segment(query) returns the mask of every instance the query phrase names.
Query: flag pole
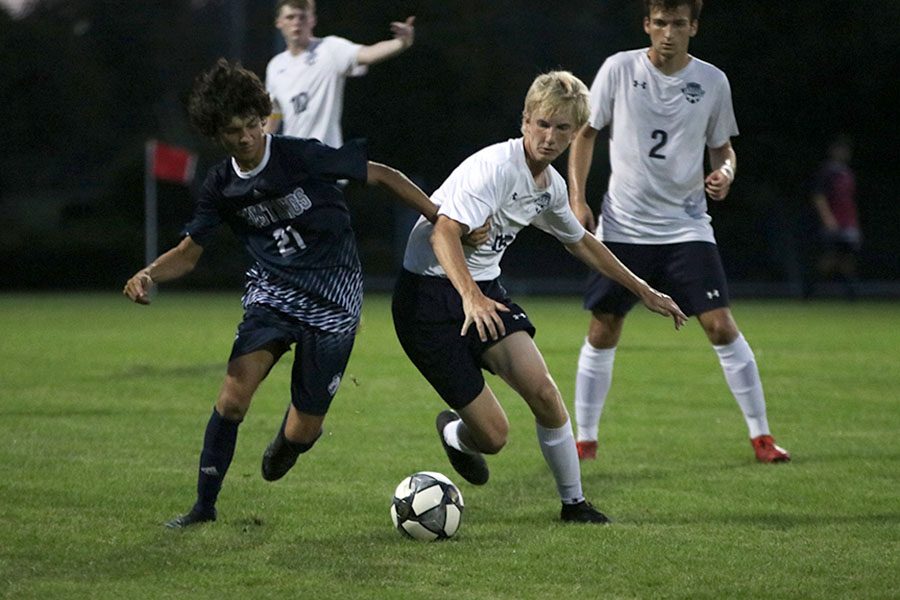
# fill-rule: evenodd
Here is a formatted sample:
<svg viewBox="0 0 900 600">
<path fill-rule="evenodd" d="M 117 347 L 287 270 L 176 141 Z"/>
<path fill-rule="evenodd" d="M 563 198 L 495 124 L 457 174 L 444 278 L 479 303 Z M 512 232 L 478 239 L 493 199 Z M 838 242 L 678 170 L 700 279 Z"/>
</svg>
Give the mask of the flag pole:
<svg viewBox="0 0 900 600">
<path fill-rule="evenodd" d="M 157 257 L 158 247 L 157 187 L 154 172 L 154 165 L 156 146 L 156 140 L 152 139 L 145 142 L 145 259 L 145 264 L 149 264 Z"/>
</svg>

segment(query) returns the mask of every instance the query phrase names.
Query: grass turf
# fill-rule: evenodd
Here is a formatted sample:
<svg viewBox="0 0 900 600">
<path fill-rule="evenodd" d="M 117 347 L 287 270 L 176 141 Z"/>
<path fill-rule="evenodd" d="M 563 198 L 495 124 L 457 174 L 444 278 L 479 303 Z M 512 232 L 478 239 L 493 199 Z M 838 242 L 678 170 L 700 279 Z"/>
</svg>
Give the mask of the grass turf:
<svg viewBox="0 0 900 600">
<path fill-rule="evenodd" d="M 0 295 L 0 595 L 9 598 L 274 598 L 300 595 L 311 598 L 439 598 L 470 599 L 691 597 L 880 598 L 900 596 L 900 457 L 897 359 L 900 346 L 900 309 L 893 303 L 736 302 L 734 313 L 758 357 L 776 440 L 795 454 L 789 465 L 755 464 L 741 416 L 724 383 L 714 354 L 695 321 L 677 334 L 668 322 L 639 308 L 629 319 L 617 356 L 616 374 L 601 428 L 600 459 L 582 466 L 587 496 L 617 522 L 608 528 L 558 523 L 558 501 L 525 405 L 500 381 L 489 379 L 511 418 L 510 443 L 490 461 L 493 479 L 481 489 L 465 484 L 448 465 L 433 430 L 433 417 L 444 406 L 404 356 L 392 333 L 387 297 L 369 296 L 353 357 L 319 443 L 281 482 L 265 483 L 259 475 L 259 460 L 285 409 L 292 356 L 283 358 L 260 389 L 240 433 L 236 455 L 219 501 L 220 521 L 185 531 L 165 531 L 160 523 L 191 506 L 203 429 L 216 396 L 240 310 L 236 294 L 163 294 L 149 307 L 137 307 L 114 295 Z M 389 497 L 401 478 L 419 469 L 444 471 L 459 484 L 467 502 L 460 533 L 449 542 L 426 544 L 404 539 L 390 526 Z M 577 355 L 588 319 L 576 298 L 518 298 L 538 328 L 537 340 L 570 408 Z"/>
</svg>

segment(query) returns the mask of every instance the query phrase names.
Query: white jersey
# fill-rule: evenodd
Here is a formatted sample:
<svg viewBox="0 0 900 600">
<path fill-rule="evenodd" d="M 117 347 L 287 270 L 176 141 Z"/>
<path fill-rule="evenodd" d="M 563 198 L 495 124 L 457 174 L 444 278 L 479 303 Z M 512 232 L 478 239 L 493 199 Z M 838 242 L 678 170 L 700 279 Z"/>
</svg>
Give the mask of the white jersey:
<svg viewBox="0 0 900 600">
<path fill-rule="evenodd" d="M 514 240 L 519 231 L 532 224 L 566 244 L 579 242 L 586 232 L 570 209 L 565 181 L 551 165 L 546 170 L 550 184 L 543 189 L 537 186 L 526 163 L 523 138 L 517 138 L 486 147 L 464 160 L 432 195 L 432 201 L 439 205 L 438 215 L 444 215 L 473 229 L 481 227 L 490 216 L 492 223 L 489 240 L 476 248 L 463 245 L 467 267 L 475 281 L 490 281 L 501 274 L 500 262 L 506 249 Z M 403 263 L 406 270 L 422 275 L 446 276 L 435 255 L 429 240 L 434 226 L 422 217 L 417 221 L 409 236 Z"/>
<path fill-rule="evenodd" d="M 651 63 L 646 48 L 614 54 L 605 61 L 592 84 L 590 126 L 599 130 L 611 123 L 610 140 L 611 176 L 599 219 L 597 237 L 604 241 L 644 244 L 663 244 L 688 241 L 715 242 L 704 189 L 704 153 L 706 147 L 717 148 L 726 144 L 738 131 L 733 109 L 729 83 L 724 73 L 713 65 L 693 57 L 684 69 L 670 76 L 665 75 Z"/>
<path fill-rule="evenodd" d="M 289 136 L 318 139 L 325 144 L 334 147 L 342 146 L 341 120 L 346 77 L 364 74 L 366 69 L 357 65 L 357 56 L 361 45 L 336 36 L 330 36 L 323 38 L 314 38 L 309 47 L 297 55 L 293 55 L 287 50 L 276 55 L 269 62 L 266 69 L 266 88 L 274 104 L 273 111 L 282 114 L 283 128 L 282 133 Z"/>
</svg>

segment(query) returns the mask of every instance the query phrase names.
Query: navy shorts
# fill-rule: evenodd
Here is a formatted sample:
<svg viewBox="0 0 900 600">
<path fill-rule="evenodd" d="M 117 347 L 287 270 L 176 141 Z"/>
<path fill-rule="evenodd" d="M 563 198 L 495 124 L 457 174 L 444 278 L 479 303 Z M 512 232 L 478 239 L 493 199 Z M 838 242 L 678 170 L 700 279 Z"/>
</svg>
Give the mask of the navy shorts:
<svg viewBox="0 0 900 600">
<path fill-rule="evenodd" d="M 634 273 L 656 289 L 671 296 L 686 315 L 692 316 L 729 305 L 729 296 L 725 274 L 717 246 L 708 242 L 690 242 L 656 245 L 603 242 L 613 254 Z M 595 273 L 590 274 L 584 300 L 584 307 L 593 312 L 624 316 L 639 300 L 632 292 L 606 277 Z"/>
<path fill-rule="evenodd" d="M 465 319 L 461 298 L 449 280 L 443 277 L 420 276 L 403 270 L 396 283 L 392 305 L 393 320 L 397 336 L 408 357 L 448 405 L 456 409 L 463 408 L 475 399 L 484 387 L 485 381 L 481 370 L 487 368 L 480 359 L 484 351 L 499 340 L 480 341 L 475 325 L 471 326 L 464 337 L 459 334 Z M 535 329 L 524 310 L 512 301 L 498 279 L 486 282 L 478 282 L 479 287 L 486 296 L 509 307 L 510 312 L 498 312 L 506 329 L 505 337 L 517 331 L 524 331 L 533 337 Z"/>
<path fill-rule="evenodd" d="M 335 333 L 324 331 L 290 318 L 276 311 L 255 305 L 247 308 L 242 321 L 238 327 L 229 362 L 240 356 L 268 347 L 276 352 L 276 360 L 295 343 L 295 354 L 291 379 L 291 402 L 298 411 L 317 416 L 325 415 L 338 388 L 351 353 L 355 338 L 355 332 Z"/>
</svg>

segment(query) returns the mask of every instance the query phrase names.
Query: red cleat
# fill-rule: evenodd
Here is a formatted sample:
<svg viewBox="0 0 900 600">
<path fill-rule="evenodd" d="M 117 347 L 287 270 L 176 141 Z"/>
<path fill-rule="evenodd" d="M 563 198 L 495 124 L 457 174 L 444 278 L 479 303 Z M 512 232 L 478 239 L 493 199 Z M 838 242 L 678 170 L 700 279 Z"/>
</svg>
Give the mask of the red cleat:
<svg viewBox="0 0 900 600">
<path fill-rule="evenodd" d="M 758 462 L 768 463 L 789 462 L 791 457 L 789 452 L 775 444 L 773 437 L 770 435 L 762 435 L 750 440 L 755 452 Z"/>
<path fill-rule="evenodd" d="M 598 444 L 596 440 L 592 441 L 577 441 L 576 444 L 578 456 L 580 461 L 591 460 L 595 460 L 597 455 L 597 450 Z"/>
</svg>

